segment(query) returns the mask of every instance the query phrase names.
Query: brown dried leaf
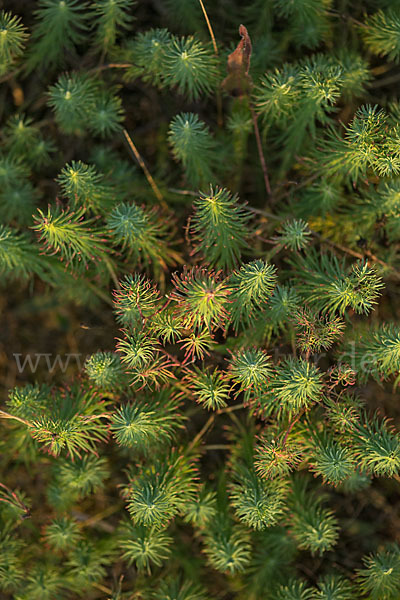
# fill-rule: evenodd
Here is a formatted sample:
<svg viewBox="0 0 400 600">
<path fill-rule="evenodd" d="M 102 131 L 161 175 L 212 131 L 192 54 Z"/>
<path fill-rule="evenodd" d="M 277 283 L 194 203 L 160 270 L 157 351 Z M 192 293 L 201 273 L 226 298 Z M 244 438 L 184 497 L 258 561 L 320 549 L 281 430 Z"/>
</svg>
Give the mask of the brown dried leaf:
<svg viewBox="0 0 400 600">
<path fill-rule="evenodd" d="M 227 66 L 227 77 L 222 81 L 222 86 L 230 95 L 241 97 L 248 94 L 253 84 L 249 72 L 252 50 L 252 46 L 249 34 L 245 26 L 241 24 L 239 28 L 239 32 L 241 39 L 236 48 L 228 57 Z"/>
</svg>

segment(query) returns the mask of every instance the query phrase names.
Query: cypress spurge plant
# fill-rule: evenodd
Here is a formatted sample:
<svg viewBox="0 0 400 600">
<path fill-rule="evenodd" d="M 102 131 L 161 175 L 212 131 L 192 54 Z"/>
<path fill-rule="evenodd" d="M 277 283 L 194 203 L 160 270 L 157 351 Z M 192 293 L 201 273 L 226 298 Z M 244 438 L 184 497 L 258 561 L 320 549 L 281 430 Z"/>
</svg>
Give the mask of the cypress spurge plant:
<svg viewBox="0 0 400 600">
<path fill-rule="evenodd" d="M 399 276 L 400 270 L 400 113 L 398 91 L 400 12 L 394 0 L 358 3 L 307 0 L 230 2 L 168 0 L 152 3 L 128 0 L 42 0 L 35 2 L 3 2 L 0 12 L 0 307 L 3 317 L 0 340 L 0 596 L 6 600 L 68 600 L 73 598 L 129 600 L 397 600 L 400 596 L 399 510 L 400 452 L 398 389 L 400 378 Z"/>
</svg>

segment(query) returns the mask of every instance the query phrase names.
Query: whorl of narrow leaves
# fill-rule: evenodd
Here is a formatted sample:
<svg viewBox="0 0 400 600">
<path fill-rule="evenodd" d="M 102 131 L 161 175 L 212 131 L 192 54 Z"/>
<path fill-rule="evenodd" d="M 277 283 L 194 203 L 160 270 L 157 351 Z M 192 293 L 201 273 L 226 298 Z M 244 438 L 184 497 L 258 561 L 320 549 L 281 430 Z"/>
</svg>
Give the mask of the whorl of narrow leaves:
<svg viewBox="0 0 400 600">
<path fill-rule="evenodd" d="M 105 423 L 101 420 L 104 415 L 101 411 L 103 407 L 94 394 L 75 388 L 54 392 L 49 396 L 44 397 L 42 407 L 34 411 L 27 424 L 30 433 L 34 439 L 43 444 L 45 449 L 54 456 L 58 456 L 64 451 L 71 457 L 80 457 L 82 452 L 89 452 L 96 453 L 96 445 L 108 438 L 108 429 Z"/>
<path fill-rule="evenodd" d="M 159 567 L 169 558 L 172 550 L 173 538 L 165 532 L 153 527 L 136 526 L 131 525 L 126 526 L 121 540 L 121 547 L 123 551 L 122 558 L 130 564 L 134 563 L 140 572 L 144 570 L 150 574 L 152 565 Z"/>
<path fill-rule="evenodd" d="M 359 582 L 361 587 L 364 591 L 373 600 L 395 600 L 398 596 L 400 592 L 400 552 L 398 546 L 397 545 L 370 555 L 364 558 L 365 569 L 359 570 L 358 575 Z"/>
<path fill-rule="evenodd" d="M 368 18 L 362 31 L 365 42 L 368 48 L 374 53 L 380 56 L 388 56 L 389 59 L 397 62 L 400 57 L 400 15 L 397 9 L 389 9 L 385 11 L 380 10 Z"/>
<path fill-rule="evenodd" d="M 302 458 L 302 446 L 298 441 L 289 439 L 275 439 L 270 436 L 261 437 L 255 448 L 255 455 L 254 464 L 256 473 L 262 478 L 273 479 L 277 477 L 281 477 L 290 473 L 300 462 Z"/>
<path fill-rule="evenodd" d="M 316 599 L 332 598 L 335 600 L 352 600 L 354 597 L 354 589 L 350 581 L 339 575 L 333 574 L 332 575 L 328 574 L 320 578 L 317 583 L 318 591 L 315 592 L 314 597 Z"/>
<path fill-rule="evenodd" d="M 8 399 L 6 403 L 9 410 L 12 414 L 23 418 L 29 420 L 40 411 L 45 411 L 48 402 L 48 398 L 51 397 L 51 389 L 47 386 L 35 384 L 28 384 L 26 385 L 16 387 L 10 390 Z"/>
<path fill-rule="evenodd" d="M 117 38 L 124 30 L 128 29 L 132 22 L 133 18 L 129 12 L 135 5 L 135 0 L 96 0 L 92 5 L 92 10 L 94 11 L 96 30 L 94 42 L 97 47 L 101 50 L 104 56 L 114 46 Z"/>
<path fill-rule="evenodd" d="M 110 137 L 120 130 L 124 115 L 120 98 L 116 94 L 116 89 L 112 88 L 106 89 L 98 79 L 87 74 L 72 73 L 61 75 L 56 84 L 50 87 L 48 104 L 54 111 L 56 120 L 60 127 L 65 133 L 79 135 L 87 130 L 102 138 Z"/>
<path fill-rule="evenodd" d="M 183 418 L 178 412 L 179 403 L 171 397 L 168 392 L 162 391 L 157 394 L 146 398 L 136 398 L 134 403 L 124 404 L 112 415 L 110 428 L 116 440 L 120 445 L 132 448 L 149 449 L 158 444 L 164 444 L 172 439 L 176 430 L 182 426 Z"/>
<path fill-rule="evenodd" d="M 320 44 L 322 40 L 329 40 L 331 36 L 331 24 L 328 18 L 327 11 L 330 5 L 328 2 L 322 4 L 311 0 L 301 0 L 295 3 L 287 3 L 283 0 L 276 0 L 274 4 L 279 15 L 286 17 L 289 21 L 290 28 L 295 43 L 300 47 L 315 48 Z"/>
<path fill-rule="evenodd" d="M 126 70 L 125 77 L 127 81 L 135 80 L 138 76 L 142 78 L 144 82 L 149 82 L 158 87 L 164 87 L 163 77 L 165 70 L 165 50 L 171 40 L 171 33 L 166 29 L 150 29 L 147 31 L 138 33 L 136 37 L 128 43 L 124 50 L 124 58 L 133 64 Z"/>
<path fill-rule="evenodd" d="M 109 477 L 109 470 L 106 459 L 98 457 L 93 454 L 87 454 L 82 457 L 75 459 L 73 462 L 69 460 L 60 461 L 56 476 L 57 481 L 62 489 L 70 491 L 78 499 L 82 499 L 93 493 L 103 486 L 103 481 Z"/>
<path fill-rule="evenodd" d="M 325 313 L 333 314 L 336 312 L 343 316 L 347 308 L 352 308 L 357 314 L 368 314 L 376 303 L 378 297 L 383 286 L 383 282 L 374 269 L 365 262 L 354 263 L 350 269 L 346 269 L 345 262 L 337 259 L 334 255 L 324 254 L 318 257 L 315 252 L 308 252 L 306 257 L 300 262 L 294 263 L 299 270 L 296 276 L 297 288 L 303 295 L 306 301 L 314 308 Z"/>
<path fill-rule="evenodd" d="M 2 75 L 10 69 L 16 58 L 22 55 L 23 53 L 25 43 L 28 36 L 25 28 L 21 22 L 20 17 L 13 15 L 10 12 L 0 11 L 0 75 Z"/>
<path fill-rule="evenodd" d="M 67 564 L 71 578 L 71 582 L 70 586 L 75 593 L 90 588 L 95 583 L 102 580 L 106 573 L 106 566 L 109 566 L 112 556 L 110 549 L 99 546 L 90 541 L 84 540 L 79 543 L 72 551 L 69 555 Z M 38 581 L 40 586 L 41 580 Z"/>
<path fill-rule="evenodd" d="M 65 165 L 57 179 L 65 197 L 70 201 L 73 206 L 83 206 L 94 210 L 95 212 L 103 210 L 112 202 L 111 189 L 105 186 L 102 181 L 102 176 L 96 172 L 96 168 L 92 165 L 85 164 L 80 161 L 72 161 L 70 165 Z"/>
<path fill-rule="evenodd" d="M 333 485 L 338 485 L 351 476 L 355 471 L 356 465 L 350 451 L 345 446 L 341 445 L 332 438 L 326 434 L 313 434 L 311 437 L 311 455 L 310 457 L 311 469 L 316 475 L 320 475 L 324 481 Z"/>
<path fill-rule="evenodd" d="M 108 390 L 112 391 L 118 389 L 123 381 L 123 371 L 119 357 L 117 355 L 110 352 L 98 352 L 90 356 L 85 363 L 85 370 L 88 377 L 94 384 L 97 387 L 103 390 Z"/>
<path fill-rule="evenodd" d="M 206 262 L 212 266 L 224 269 L 233 267 L 240 257 L 242 250 L 248 247 L 246 240 L 248 234 L 247 225 L 250 215 L 243 207 L 238 204 L 238 197 L 233 195 L 226 189 L 211 186 L 208 194 L 200 193 L 200 197 L 193 204 L 195 212 L 190 224 L 190 228 L 195 246 L 195 253 L 199 252 Z"/>
<path fill-rule="evenodd" d="M 385 379 L 394 374 L 398 374 L 400 367 L 400 332 L 398 327 L 394 324 L 383 325 L 376 330 L 370 331 L 355 342 L 350 351 L 354 350 L 355 368 L 360 379 L 365 380 L 371 373 L 377 380 Z"/>
<path fill-rule="evenodd" d="M 276 70 L 272 73 L 266 73 L 260 80 L 259 84 L 256 89 L 256 106 L 265 121 L 271 116 L 274 120 L 283 121 L 287 118 L 293 109 L 299 97 L 298 82 L 298 74 L 299 70 L 297 66 L 289 65 L 284 65 L 280 71 Z"/>
<path fill-rule="evenodd" d="M 147 319 L 151 317 L 155 313 L 160 296 L 159 292 L 154 284 L 144 277 L 136 273 L 134 276 L 129 275 L 119 282 L 119 289 L 114 292 L 114 298 L 115 312 L 117 316 L 117 321 L 124 327 L 133 329 L 142 327 Z"/>
<path fill-rule="evenodd" d="M 323 387 L 322 374 L 316 366 L 309 362 L 301 358 L 297 359 L 290 356 L 278 366 L 271 382 L 271 391 L 272 399 L 270 402 L 269 410 L 273 411 L 282 416 L 287 415 L 292 416 L 297 413 L 302 409 L 306 409 L 310 407 L 312 403 L 320 401 L 323 393 Z"/>
<path fill-rule="evenodd" d="M 270 358 L 264 350 L 258 349 L 244 349 L 232 355 L 229 368 L 232 380 L 239 385 L 238 393 L 244 392 L 245 401 L 248 402 L 250 398 L 257 398 L 267 387 L 273 371 Z"/>
<path fill-rule="evenodd" d="M 154 314 L 150 324 L 149 325 L 151 329 L 164 345 L 175 343 L 179 340 L 181 340 L 184 332 L 184 327 L 181 319 L 174 314 L 173 310 L 165 306 L 164 309 Z"/>
<path fill-rule="evenodd" d="M 107 223 L 112 237 L 128 254 L 135 264 L 152 267 L 156 274 L 160 267 L 166 269 L 168 265 L 173 265 L 175 255 L 170 247 L 168 225 L 159 218 L 155 209 L 151 210 L 133 204 L 123 203 L 116 206 L 108 216 Z"/>
<path fill-rule="evenodd" d="M 195 368 L 187 374 L 185 378 L 196 401 L 208 410 L 218 410 L 227 406 L 229 399 L 229 394 L 230 386 L 224 374 L 217 369 L 212 372 Z"/>
<path fill-rule="evenodd" d="M 210 330 L 223 327 L 228 317 L 229 288 L 219 273 L 203 268 L 194 268 L 190 270 L 185 269 L 179 276 L 176 272 L 173 276 L 173 282 L 175 287 L 170 298 L 176 302 L 175 310 L 179 317 L 181 317 L 185 327 L 192 327 L 197 330 L 204 327 Z"/>
<path fill-rule="evenodd" d="M 297 332 L 297 346 L 304 352 L 318 352 L 329 349 L 333 344 L 342 334 L 345 327 L 345 324 L 342 318 L 330 315 L 316 316 L 314 312 L 307 309 L 300 309 L 294 313 L 294 321 Z"/>
<path fill-rule="evenodd" d="M 182 163 L 187 178 L 190 184 L 194 186 L 200 186 L 208 183 L 213 180 L 212 167 L 215 163 L 216 155 L 216 144 L 207 126 L 196 114 L 190 113 L 183 113 L 175 117 L 171 122 L 168 137 L 172 150 L 173 155 L 176 160 Z"/>
<path fill-rule="evenodd" d="M 208 559 L 209 564 L 215 569 L 224 573 L 239 573 L 244 571 L 251 559 L 251 547 L 248 533 L 241 527 L 221 522 L 217 516 L 210 531 L 206 531 L 204 539 L 204 551 Z"/>
<path fill-rule="evenodd" d="M 230 495 L 231 503 L 239 520 L 248 526 L 255 529 L 260 530 L 276 525 L 283 517 L 285 510 L 285 502 L 288 489 L 288 485 L 286 481 L 278 479 L 268 480 L 259 478 L 253 470 L 241 465 L 236 465 L 233 470 L 233 482 L 230 486 Z"/>
<path fill-rule="evenodd" d="M 27 277 L 35 273 L 42 275 L 44 270 L 44 265 L 42 262 L 37 249 L 31 242 L 26 235 L 4 225 L 0 225 L 0 274 L 8 278 Z"/>
<path fill-rule="evenodd" d="M 106 89 L 99 87 L 94 97 L 94 101 L 87 117 L 88 129 L 95 135 L 103 139 L 107 138 L 111 138 L 122 130 L 122 125 L 125 116 L 120 97 L 116 93 L 118 88 L 112 89 Z"/>
<path fill-rule="evenodd" d="M 176 87 L 179 92 L 187 96 L 189 100 L 196 99 L 201 95 L 207 95 L 214 91 L 217 85 L 217 64 L 216 59 L 212 51 L 209 47 L 205 47 L 202 43 L 189 36 L 190 37 L 177 39 L 175 36 L 166 47 L 164 61 L 164 82 L 171 87 Z"/>
<path fill-rule="evenodd" d="M 76 266 L 80 264 L 87 266 L 91 261 L 98 261 L 106 256 L 104 240 L 100 232 L 93 227 L 97 219 L 85 219 L 85 209 L 81 208 L 76 211 L 69 209 L 64 210 L 57 207 L 53 208 L 49 206 L 46 214 L 38 209 L 39 215 L 34 217 L 36 224 L 33 228 L 38 232 L 39 240 L 44 242 L 44 248 L 47 254 L 59 254 L 61 258 L 68 265 Z"/>
<path fill-rule="evenodd" d="M 41 167 L 49 163 L 50 159 L 50 155 L 54 150 L 54 146 L 52 142 L 44 138 L 41 133 L 39 127 L 32 119 L 24 114 L 14 115 L 8 120 L 4 129 L 4 133 L 6 138 L 5 143 L 10 158 L 14 158 L 19 162 L 23 159 L 36 168 Z M 4 191 L 8 195 L 14 195 L 14 200 L 18 201 L 18 194 L 13 193 L 15 189 L 18 193 L 18 188 L 23 189 L 28 187 L 29 183 L 25 181 L 25 187 L 22 181 L 16 181 L 10 189 Z M 22 201 L 20 209 L 24 209 Z"/>
<path fill-rule="evenodd" d="M 329 176 L 341 176 L 341 179 L 348 180 L 355 182 L 361 177 L 366 175 L 369 170 L 380 177 L 388 177 L 398 175 L 400 171 L 400 158 L 399 145 L 400 133 L 398 123 L 390 122 L 388 114 L 377 106 L 366 105 L 361 107 L 356 113 L 352 122 L 344 127 L 345 131 L 344 138 L 341 137 L 336 129 L 331 129 L 325 139 L 321 139 L 318 149 L 318 155 L 322 161 L 322 171 Z"/>
<path fill-rule="evenodd" d="M 122 363 L 126 366 L 126 371 L 131 385 L 139 390 L 145 387 L 158 389 L 163 384 L 173 377 L 172 368 L 173 364 L 169 357 L 163 355 L 157 339 L 151 337 L 145 332 L 135 333 L 131 334 L 127 333 L 124 338 L 117 340 L 117 350 L 120 354 Z"/>
<path fill-rule="evenodd" d="M 94 101 L 95 87 L 94 80 L 85 74 L 74 73 L 70 74 L 62 74 L 59 78 L 56 84 L 50 87 L 48 104 L 54 111 L 56 120 L 65 133 L 72 133 L 77 130 L 86 128 L 87 123 L 85 120 Z"/>
<path fill-rule="evenodd" d="M 313 590 L 309 587 L 305 581 L 298 579 L 291 578 L 289 582 L 285 584 L 280 585 L 277 591 L 277 600 L 313 600 Z"/>
<path fill-rule="evenodd" d="M 306 489 L 306 481 L 299 478 L 294 481 L 293 492 L 289 499 L 289 504 L 292 510 L 290 518 L 290 531 L 297 543 L 299 548 L 309 550 L 313 555 L 317 554 L 321 555 L 332 548 L 336 544 L 338 537 L 338 523 L 331 510 L 321 506 L 322 499 L 314 494 L 311 489 Z"/>
<path fill-rule="evenodd" d="M 250 263 L 242 265 L 239 270 L 235 271 L 231 276 L 229 281 L 232 289 L 230 315 L 231 321 L 236 331 L 241 328 L 253 323 L 262 312 L 267 310 L 267 304 L 275 287 L 277 279 L 275 266 L 269 264 L 261 260 L 255 260 Z"/>
<path fill-rule="evenodd" d="M 119 340 L 117 347 L 118 351 L 121 355 L 121 361 L 128 366 L 129 371 L 135 370 L 140 371 L 145 369 L 155 358 L 157 340 L 150 338 L 144 333 L 138 333 L 133 335 L 127 335 L 126 338 Z"/>
<path fill-rule="evenodd" d="M 283 246 L 293 251 L 299 251 L 305 248 L 308 244 L 311 237 L 311 233 L 306 222 L 302 220 L 295 220 L 285 222 L 278 234 L 274 239 L 278 246 Z"/>
<path fill-rule="evenodd" d="M 217 511 L 217 501 L 215 492 L 206 490 L 208 489 L 203 485 L 195 499 L 188 502 L 186 506 L 184 520 L 199 528 L 204 528 L 210 523 L 215 516 Z"/>
<path fill-rule="evenodd" d="M 89 21 L 88 4 L 76 0 L 39 0 L 38 7 L 35 11 L 36 23 L 33 28 L 31 39 L 32 43 L 26 67 L 31 71 L 38 67 L 44 68 L 57 66 L 63 62 L 66 52 L 73 52 L 76 45 L 84 40 L 89 28 L 88 19 Z"/>
<path fill-rule="evenodd" d="M 398 475 L 400 470 L 400 436 L 385 420 L 380 421 L 375 417 L 374 419 L 355 424 L 355 434 L 354 450 L 359 467 L 378 476 L 394 477 Z"/>
<path fill-rule="evenodd" d="M 189 580 L 180 581 L 182 580 L 177 577 L 168 577 L 160 583 L 159 589 L 155 590 L 153 597 L 156 600 L 209 600 L 209 594 L 205 591 L 201 585 L 194 583 Z"/>
<path fill-rule="evenodd" d="M 75 546 L 80 537 L 79 527 L 77 521 L 65 516 L 55 518 L 46 528 L 45 533 L 45 539 L 52 549 L 59 551 L 65 551 Z"/>
<path fill-rule="evenodd" d="M 209 330 L 204 329 L 202 330 L 196 330 L 191 332 L 185 337 L 181 339 L 179 343 L 181 344 L 182 348 L 185 352 L 185 363 L 189 360 L 202 359 L 206 356 L 210 356 L 210 351 L 215 343 Z"/>
<path fill-rule="evenodd" d="M 128 509 L 134 523 L 148 527 L 164 528 L 176 515 L 185 513 L 186 504 L 193 499 L 197 488 L 196 480 L 197 476 L 197 471 L 192 461 L 177 450 L 173 450 L 161 460 L 146 468 L 132 479 L 127 490 Z"/>
</svg>

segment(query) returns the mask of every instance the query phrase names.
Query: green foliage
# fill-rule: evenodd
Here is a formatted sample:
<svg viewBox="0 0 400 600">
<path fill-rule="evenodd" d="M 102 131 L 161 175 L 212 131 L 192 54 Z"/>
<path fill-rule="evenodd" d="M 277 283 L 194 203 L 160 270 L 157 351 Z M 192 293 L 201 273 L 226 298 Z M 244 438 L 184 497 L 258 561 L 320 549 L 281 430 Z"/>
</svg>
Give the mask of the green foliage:
<svg viewBox="0 0 400 600">
<path fill-rule="evenodd" d="M 39 216 L 35 217 L 36 224 L 34 228 L 38 233 L 39 237 L 39 241 L 43 241 L 45 245 L 45 251 L 51 254 L 59 254 L 61 260 L 65 261 L 67 266 L 71 263 L 74 268 L 80 263 L 86 267 L 89 262 L 104 259 L 106 251 L 103 238 L 100 237 L 100 232 L 94 231 L 90 226 L 95 223 L 95 219 L 84 219 L 85 211 L 83 207 L 78 209 L 76 212 L 69 209 L 64 210 L 57 207 L 52 210 L 49 206 L 46 215 L 38 208 Z"/>
<path fill-rule="evenodd" d="M 238 384 L 239 388 L 237 393 L 244 392 L 244 399 L 248 402 L 250 398 L 257 398 L 266 388 L 272 373 L 270 358 L 265 351 L 258 349 L 244 349 L 233 355 L 231 360 L 230 369 L 231 376 L 234 382 Z"/>
<path fill-rule="evenodd" d="M 361 107 L 356 113 L 353 120 L 345 128 L 345 134 L 343 139 L 335 129 L 331 129 L 325 139 L 321 141 L 321 147 L 317 150 L 324 164 L 323 173 L 331 176 L 335 174 L 339 175 L 344 179 L 349 179 L 356 182 L 368 172 L 372 172 L 380 177 L 387 177 L 399 175 L 400 169 L 400 162 L 398 148 L 399 132 L 397 123 L 393 124 L 389 123 L 387 113 L 377 106 L 366 105 Z"/>
<path fill-rule="evenodd" d="M 94 83 L 93 79 L 84 74 L 76 74 L 72 73 L 71 75 L 66 74 L 62 74 L 55 85 L 51 86 L 49 90 L 49 105 L 53 110 L 56 118 L 59 125 L 65 133 L 74 133 L 75 131 L 85 127 L 87 116 L 94 101 Z"/>
<path fill-rule="evenodd" d="M 226 407 L 229 396 L 229 386 L 223 374 L 216 369 L 212 372 L 202 371 L 196 368 L 193 372 L 188 373 L 186 380 L 196 401 L 208 410 L 218 410 Z"/>
<path fill-rule="evenodd" d="M 141 77 L 144 82 L 149 82 L 158 87 L 163 87 L 163 81 L 165 66 L 165 51 L 167 46 L 170 42 L 172 37 L 170 33 L 167 29 L 150 29 L 144 32 L 139 32 L 134 39 L 128 42 L 123 52 L 123 57 L 128 61 L 129 66 L 125 73 L 125 78 L 129 81 L 133 80 L 137 77 Z"/>
<path fill-rule="evenodd" d="M 380 56 L 388 56 L 389 59 L 397 61 L 400 55 L 399 35 L 400 31 L 400 18 L 397 10 L 393 10 L 389 8 L 387 11 L 380 10 L 376 13 L 368 18 L 365 24 L 365 31 L 363 31 L 363 37 L 368 48 L 374 53 Z"/>
<path fill-rule="evenodd" d="M 110 203 L 111 190 L 103 184 L 101 175 L 97 173 L 94 165 L 87 165 L 79 161 L 77 162 L 73 161 L 70 165 L 66 165 L 62 170 L 57 180 L 62 190 L 63 194 L 70 202 L 74 206 L 84 206 L 91 209 L 96 212 L 107 207 L 107 203 Z"/>
<path fill-rule="evenodd" d="M 253 323 L 257 318 L 265 309 L 275 287 L 276 279 L 275 267 L 261 260 L 257 260 L 241 266 L 239 270 L 235 271 L 230 278 L 230 282 L 232 289 L 231 297 L 232 303 L 230 310 L 231 320 L 235 330 Z"/>
<path fill-rule="evenodd" d="M 126 491 L 127 507 L 134 524 L 149 526 L 159 529 L 164 527 L 176 516 L 185 512 L 186 503 L 193 499 L 196 488 L 196 471 L 192 460 L 177 450 L 172 450 L 168 456 L 164 455 L 152 465 L 144 468 L 132 478 Z"/>
<path fill-rule="evenodd" d="M 195 211 L 191 224 L 191 230 L 196 253 L 200 253 L 205 261 L 212 266 L 225 269 L 234 267 L 240 257 L 241 250 L 247 247 L 245 236 L 247 232 L 246 225 L 250 215 L 237 202 L 237 197 L 233 197 L 226 189 L 209 187 L 211 191 L 207 194 L 201 193 L 199 199 L 193 203 Z"/>
<path fill-rule="evenodd" d="M 132 16 L 128 13 L 135 5 L 134 0 L 96 0 L 91 7 L 96 20 L 96 32 L 94 42 L 104 55 L 115 46 L 116 40 L 121 31 L 130 27 L 132 20 Z"/>
<path fill-rule="evenodd" d="M 176 253 L 169 247 L 170 231 L 167 224 L 157 217 L 155 209 L 149 210 L 134 204 L 122 203 L 113 209 L 108 218 L 107 223 L 112 237 L 116 244 L 120 245 L 135 265 L 151 266 L 156 274 L 160 268 L 165 269 L 170 265 L 175 265 Z"/>
<path fill-rule="evenodd" d="M 0 228 L 0 273 L 6 277 L 19 277 L 24 278 L 36 273 L 42 276 L 43 270 L 42 263 L 37 249 L 25 235 L 9 227 L 2 225 Z"/>
<path fill-rule="evenodd" d="M 178 316 L 182 318 L 184 327 L 191 327 L 198 329 L 204 326 L 211 330 L 223 326 L 228 316 L 227 309 L 227 305 L 230 291 L 224 280 L 222 280 L 220 274 L 203 268 L 194 268 L 189 271 L 185 269 L 180 277 L 174 273 L 173 280 L 175 288 L 171 298 L 177 302 L 176 311 Z"/>
<path fill-rule="evenodd" d="M 115 93 L 114 89 L 105 89 L 95 77 L 77 73 L 61 75 L 56 84 L 50 87 L 48 104 L 53 109 L 57 121 L 62 131 L 68 134 L 82 133 L 87 129 L 101 138 L 107 138 L 120 131 L 123 118 L 123 112 L 121 100 Z"/>
<path fill-rule="evenodd" d="M 398 546 L 393 547 L 365 557 L 364 562 L 365 568 L 359 571 L 359 578 L 362 589 L 373 599 L 392 600 L 398 595 L 400 588 L 400 558 Z"/>
<path fill-rule="evenodd" d="M 87 3 L 81 3 L 77 0 L 64 0 L 60 2 L 56 0 L 39 0 L 38 7 L 34 12 L 36 19 L 31 38 L 31 51 L 25 67 L 30 71 L 37 68 L 53 68 L 63 63 L 65 52 L 72 52 L 76 46 L 84 40 L 89 27 L 88 22 L 89 16 Z"/>
<path fill-rule="evenodd" d="M 204 550 L 209 561 L 216 570 L 233 574 L 234 573 L 243 572 L 246 567 L 249 563 L 251 558 L 251 547 L 249 543 L 249 537 L 245 530 L 222 518 L 215 520 L 211 529 L 206 535 L 204 542 L 205 546 Z"/>
<path fill-rule="evenodd" d="M 186 177 L 191 185 L 196 186 L 203 185 L 213 179 L 211 166 L 216 158 L 216 145 L 206 124 L 200 120 L 198 116 L 192 113 L 185 113 L 175 116 L 170 125 L 169 134 L 168 138 L 171 145 L 174 158 L 182 163 L 184 168 Z"/>
<path fill-rule="evenodd" d="M 314 494 L 311 490 L 307 490 L 306 481 L 299 479 L 294 482 L 293 494 L 290 499 L 290 504 L 293 512 L 293 516 L 291 520 L 291 533 L 300 548 L 309 550 L 313 554 L 322 554 L 330 549 L 335 545 L 338 535 L 338 526 L 337 521 L 331 510 L 321 506 L 322 499 Z"/>
<path fill-rule="evenodd" d="M 348 307 L 361 314 L 368 314 L 376 302 L 383 284 L 375 269 L 370 267 L 366 262 L 354 263 L 346 273 L 345 261 L 339 262 L 335 255 L 325 254 L 319 256 L 314 252 L 309 252 L 305 260 L 301 263 L 297 262 L 299 272 L 297 276 L 298 288 L 304 298 L 311 306 L 320 311 L 331 314 L 337 312 L 342 316 Z"/>
<path fill-rule="evenodd" d="M 146 570 L 149 574 L 153 565 L 157 567 L 161 566 L 165 560 L 169 558 L 171 551 L 172 537 L 156 528 L 152 528 L 141 526 L 134 526 L 130 523 L 124 530 L 120 547 L 124 550 L 123 557 L 129 564 L 135 563 L 138 570 Z"/>
<path fill-rule="evenodd" d="M 398 291 L 400 264 L 400 104 L 398 100 L 399 8 L 397 0 L 358 3 L 318 0 L 229 2 L 101 0 L 40 0 L 35 3 L 4 0 L 0 14 L 0 307 L 2 318 L 0 350 L 0 596 L 6 600 L 67 600 L 71 598 L 136 600 L 395 600 L 400 597 L 397 497 L 400 468 L 399 408 L 400 350 Z"/>
<path fill-rule="evenodd" d="M 207 95 L 212 92 L 217 84 L 217 75 L 216 60 L 212 53 L 211 48 L 205 46 L 191 36 L 184 38 L 173 38 L 167 46 L 165 52 L 164 64 L 165 70 L 163 75 L 165 83 L 171 87 L 176 87 L 179 92 L 186 95 L 190 99 L 196 99 L 201 95 Z"/>
<path fill-rule="evenodd" d="M 177 429 L 182 427 L 183 418 L 177 412 L 179 404 L 176 400 L 163 391 L 150 398 L 147 396 L 136 400 L 134 404 L 126 404 L 121 407 L 112 415 L 110 428 L 117 442 L 123 446 L 133 448 L 148 449 L 158 444 L 164 444 L 173 439 Z"/>
<path fill-rule="evenodd" d="M 322 375 L 317 367 L 309 362 L 301 358 L 297 359 L 290 357 L 278 366 L 271 382 L 272 392 L 277 400 L 276 406 L 270 405 L 270 410 L 274 410 L 281 415 L 288 415 L 292 416 L 302 410 L 307 410 L 312 404 L 320 401 L 323 392 L 322 379 Z"/>
<path fill-rule="evenodd" d="M 9 12 L 1 11 L 0 16 L 0 76 L 10 69 L 17 57 L 22 55 L 27 37 L 26 30 L 19 17 Z"/>
<path fill-rule="evenodd" d="M 121 363 L 117 355 L 107 352 L 98 352 L 88 358 L 85 363 L 85 368 L 87 376 L 93 382 L 95 386 L 103 390 L 110 390 L 110 391 L 120 388 L 123 381 L 123 371 Z"/>
<path fill-rule="evenodd" d="M 292 220 L 294 221 L 289 221 L 284 224 L 276 239 L 277 244 L 282 245 L 290 250 L 297 251 L 304 249 L 308 244 L 310 240 L 311 234 L 306 223 L 302 220 Z"/>
<path fill-rule="evenodd" d="M 46 528 L 45 535 L 46 542 L 56 551 L 62 551 L 75 546 L 80 536 L 77 522 L 67 517 L 55 518 Z"/>
</svg>

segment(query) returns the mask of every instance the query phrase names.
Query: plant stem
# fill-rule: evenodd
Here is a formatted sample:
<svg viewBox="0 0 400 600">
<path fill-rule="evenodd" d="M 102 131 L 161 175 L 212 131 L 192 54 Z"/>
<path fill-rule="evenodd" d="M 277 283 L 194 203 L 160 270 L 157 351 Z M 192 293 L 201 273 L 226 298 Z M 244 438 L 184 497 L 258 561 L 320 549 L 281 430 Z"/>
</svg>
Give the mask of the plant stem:
<svg viewBox="0 0 400 600">
<path fill-rule="evenodd" d="M 162 194 L 144 162 L 140 154 L 128 133 L 126 129 L 123 129 L 123 132 L 128 144 L 145 175 L 147 180 L 153 191 L 156 197 L 165 209 L 168 209 L 168 207 L 162 195 Z"/>
<path fill-rule="evenodd" d="M 250 105 L 250 109 L 252 117 L 254 129 L 257 145 L 259 157 L 263 173 L 265 186 L 267 194 L 270 198 L 271 194 L 271 190 L 267 168 L 263 152 L 260 133 L 257 120 L 257 116 L 251 104 Z"/>
<path fill-rule="evenodd" d="M 215 55 L 218 56 L 218 48 L 217 46 L 215 37 L 211 23 L 208 17 L 208 15 L 203 2 L 202 0 L 199 0 L 200 5 L 202 9 L 205 20 L 209 31 L 213 46 Z"/>
<path fill-rule="evenodd" d="M 26 420 L 10 414 L 2 410 L 0 410 L 0 418 L 10 419 L 15 420 L 22 423 L 27 426 L 31 426 L 30 422 Z"/>
</svg>

